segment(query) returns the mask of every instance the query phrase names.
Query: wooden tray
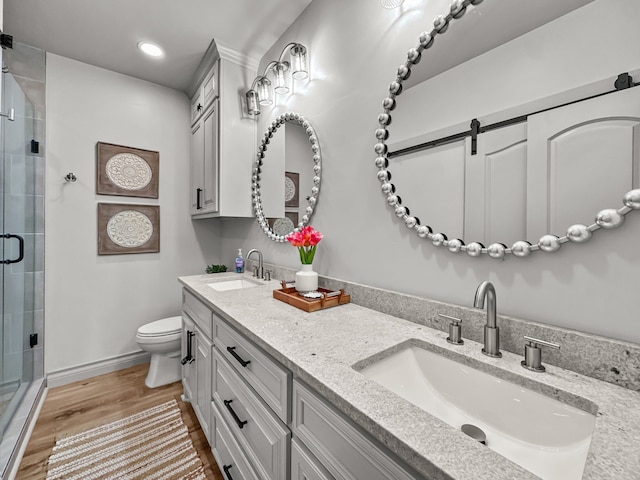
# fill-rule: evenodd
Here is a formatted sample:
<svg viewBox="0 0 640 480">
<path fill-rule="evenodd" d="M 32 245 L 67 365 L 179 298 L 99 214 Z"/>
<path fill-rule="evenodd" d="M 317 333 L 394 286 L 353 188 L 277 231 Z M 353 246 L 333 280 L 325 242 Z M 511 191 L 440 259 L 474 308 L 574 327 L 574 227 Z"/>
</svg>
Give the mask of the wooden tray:
<svg viewBox="0 0 640 480">
<path fill-rule="evenodd" d="M 283 288 L 273 291 L 273 297 L 279 300 L 303 310 L 307 312 L 312 312 L 331 307 L 348 303 L 350 302 L 350 295 L 345 293 L 343 289 L 337 291 L 333 291 L 323 288 L 318 288 L 318 292 L 323 294 L 323 298 L 313 299 L 304 298 L 300 293 L 296 291 L 295 287 L 287 287 L 286 282 L 282 282 Z"/>
</svg>

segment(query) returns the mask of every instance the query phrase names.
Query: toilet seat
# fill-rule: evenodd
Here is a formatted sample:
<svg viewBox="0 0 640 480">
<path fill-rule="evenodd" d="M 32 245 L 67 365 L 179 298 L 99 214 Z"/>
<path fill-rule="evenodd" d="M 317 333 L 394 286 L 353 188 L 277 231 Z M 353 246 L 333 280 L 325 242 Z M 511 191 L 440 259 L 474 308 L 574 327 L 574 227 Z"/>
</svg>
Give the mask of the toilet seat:
<svg viewBox="0 0 640 480">
<path fill-rule="evenodd" d="M 182 316 L 175 316 L 173 317 L 166 318 L 151 322 L 140 327 L 137 332 L 137 337 L 148 339 L 171 336 L 180 335 L 182 324 Z"/>
</svg>

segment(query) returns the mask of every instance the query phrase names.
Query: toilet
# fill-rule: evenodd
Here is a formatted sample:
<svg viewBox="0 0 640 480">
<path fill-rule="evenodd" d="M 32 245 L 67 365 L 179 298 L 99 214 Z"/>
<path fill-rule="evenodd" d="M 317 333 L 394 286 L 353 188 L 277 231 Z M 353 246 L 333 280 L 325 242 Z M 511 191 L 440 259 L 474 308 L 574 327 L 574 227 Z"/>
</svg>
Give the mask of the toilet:
<svg viewBox="0 0 640 480">
<path fill-rule="evenodd" d="M 137 330 L 136 341 L 140 348 L 145 351 L 151 353 L 151 358 L 149 371 L 145 381 L 146 387 L 153 388 L 179 381 L 182 374 L 180 361 L 182 316 L 174 316 L 151 322 L 142 326 Z"/>
</svg>

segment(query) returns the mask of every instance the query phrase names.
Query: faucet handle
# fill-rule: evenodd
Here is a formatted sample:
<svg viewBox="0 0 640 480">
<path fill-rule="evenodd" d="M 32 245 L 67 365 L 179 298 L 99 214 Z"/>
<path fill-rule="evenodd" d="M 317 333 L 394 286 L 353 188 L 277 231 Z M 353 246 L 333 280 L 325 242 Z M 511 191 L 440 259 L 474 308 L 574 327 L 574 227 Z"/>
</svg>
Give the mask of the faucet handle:
<svg viewBox="0 0 640 480">
<path fill-rule="evenodd" d="M 253 268 L 253 272 L 252 276 L 255 277 L 259 276 L 258 275 L 259 267 L 258 265 L 254 265 Z"/>
<path fill-rule="evenodd" d="M 543 372 L 546 370 L 541 361 L 541 346 L 552 347 L 550 348 L 560 349 L 560 345 L 558 344 L 530 337 L 525 335 L 524 338 L 526 340 L 524 356 L 524 360 L 521 361 L 521 365 L 526 369 L 538 372 Z"/>
<path fill-rule="evenodd" d="M 268 269 L 264 271 L 264 280 L 267 281 L 271 281 L 272 271 L 273 270 Z"/>
<path fill-rule="evenodd" d="M 460 345 L 465 344 L 461 337 L 461 327 L 460 325 L 461 319 L 440 313 L 439 316 L 447 319 L 451 321 L 449 325 L 449 337 L 445 340 L 452 344 Z"/>
</svg>

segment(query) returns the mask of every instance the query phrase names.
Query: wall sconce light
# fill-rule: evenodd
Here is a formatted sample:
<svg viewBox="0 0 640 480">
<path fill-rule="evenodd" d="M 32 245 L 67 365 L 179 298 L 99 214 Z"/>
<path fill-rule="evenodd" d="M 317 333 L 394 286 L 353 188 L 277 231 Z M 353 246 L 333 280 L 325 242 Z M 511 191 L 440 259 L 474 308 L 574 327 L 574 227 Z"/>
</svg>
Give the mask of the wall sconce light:
<svg viewBox="0 0 640 480">
<path fill-rule="evenodd" d="M 290 92 L 288 73 L 291 69 L 291 78 L 298 80 L 306 79 L 309 75 L 308 68 L 307 51 L 306 47 L 298 43 L 289 43 L 282 51 L 277 61 L 271 61 L 265 68 L 263 74 L 256 77 L 253 82 L 250 90 L 246 92 L 247 110 L 249 115 L 260 115 L 260 105 L 267 106 L 273 103 L 271 87 L 273 83 L 267 77 L 270 71 L 273 73 L 275 85 L 272 90 L 279 95 L 284 95 Z M 290 61 L 285 60 L 285 56 L 287 52 L 290 54 Z"/>
</svg>

